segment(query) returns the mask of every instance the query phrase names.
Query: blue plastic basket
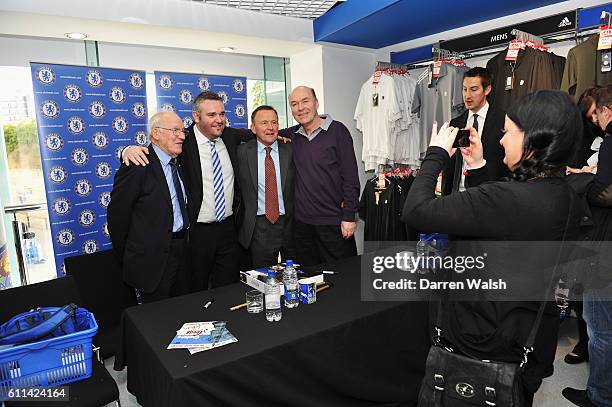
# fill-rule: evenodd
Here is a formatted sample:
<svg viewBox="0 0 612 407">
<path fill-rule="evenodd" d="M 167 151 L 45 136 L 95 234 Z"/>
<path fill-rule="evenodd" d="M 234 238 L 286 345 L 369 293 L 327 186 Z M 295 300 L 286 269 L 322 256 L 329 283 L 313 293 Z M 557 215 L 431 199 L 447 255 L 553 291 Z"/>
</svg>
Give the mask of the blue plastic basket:
<svg viewBox="0 0 612 407">
<path fill-rule="evenodd" d="M 92 338 L 97 333 L 98 327 L 93 314 L 84 310 L 87 314 L 83 316 L 87 322 L 88 327 L 83 330 L 65 335 L 36 342 L 19 345 L 0 350 L 0 400 L 6 399 L 9 389 L 40 387 L 55 387 L 92 377 Z"/>
</svg>

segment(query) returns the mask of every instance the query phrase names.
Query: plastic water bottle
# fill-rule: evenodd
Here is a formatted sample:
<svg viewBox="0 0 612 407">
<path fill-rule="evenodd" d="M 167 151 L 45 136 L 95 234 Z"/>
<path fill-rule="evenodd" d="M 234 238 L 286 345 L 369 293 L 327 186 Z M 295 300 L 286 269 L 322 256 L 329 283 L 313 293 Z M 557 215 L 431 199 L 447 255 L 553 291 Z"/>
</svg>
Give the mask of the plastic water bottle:
<svg viewBox="0 0 612 407">
<path fill-rule="evenodd" d="M 293 308 L 298 306 L 299 304 L 297 276 L 297 270 L 294 268 L 292 260 L 286 260 L 286 266 L 283 272 L 283 282 L 285 286 L 284 303 L 287 308 Z"/>
<path fill-rule="evenodd" d="M 282 317 L 282 314 L 280 300 L 280 285 L 276 278 L 276 270 L 268 270 L 268 278 L 266 282 L 265 303 L 266 315 L 266 319 L 271 322 L 280 321 Z"/>
<path fill-rule="evenodd" d="M 426 267 L 426 258 L 428 254 L 429 244 L 424 233 L 419 234 L 419 240 L 416 245 L 416 254 L 417 262 L 418 266 L 417 267 L 416 272 L 420 274 L 425 274 L 429 271 Z"/>
</svg>

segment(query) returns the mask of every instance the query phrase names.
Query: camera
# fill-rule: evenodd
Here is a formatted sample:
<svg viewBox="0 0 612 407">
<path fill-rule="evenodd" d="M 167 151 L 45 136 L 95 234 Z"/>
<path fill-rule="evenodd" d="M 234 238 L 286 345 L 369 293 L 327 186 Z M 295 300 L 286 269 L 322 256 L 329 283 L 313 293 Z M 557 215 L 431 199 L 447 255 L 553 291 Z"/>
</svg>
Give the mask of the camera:
<svg viewBox="0 0 612 407">
<path fill-rule="evenodd" d="M 454 142 L 452 147 L 454 148 L 469 147 L 470 145 L 470 130 L 466 129 L 461 129 L 463 130 L 459 130 L 457 134 Z"/>
</svg>

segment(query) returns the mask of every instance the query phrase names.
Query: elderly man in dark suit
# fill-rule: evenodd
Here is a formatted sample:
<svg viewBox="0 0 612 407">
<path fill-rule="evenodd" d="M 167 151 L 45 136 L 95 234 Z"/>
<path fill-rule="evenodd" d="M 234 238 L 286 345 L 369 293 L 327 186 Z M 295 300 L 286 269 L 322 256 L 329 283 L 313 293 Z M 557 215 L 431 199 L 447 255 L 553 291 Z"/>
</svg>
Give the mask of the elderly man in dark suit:
<svg viewBox="0 0 612 407">
<path fill-rule="evenodd" d="M 277 142 L 279 128 L 277 111 L 271 106 L 260 106 L 251 113 L 251 129 L 257 138 L 238 146 L 238 178 L 241 186 L 243 218 L 239 227 L 239 240 L 242 246 L 249 250 L 254 268 L 277 264 L 279 251 L 284 259 L 293 257 L 293 236 L 294 168 L 291 145 Z"/>
<path fill-rule="evenodd" d="M 466 110 L 463 114 L 451 120 L 450 126 L 463 129 L 472 127 L 480 134 L 486 163 L 488 180 L 493 181 L 509 174 L 507 167 L 503 162 L 504 154 L 500 141 L 503 136 L 505 113 L 494 108 L 487 103 L 487 97 L 491 91 L 492 76 L 488 70 L 480 67 L 470 69 L 464 74 L 463 83 L 463 99 Z M 470 173 L 461 153 L 456 152 L 449 161 L 443 172 L 443 180 L 442 187 L 444 195 L 459 191 L 464 191 L 466 187 L 466 178 Z"/>
<path fill-rule="evenodd" d="M 154 115 L 150 120 L 150 135 L 152 146 L 149 152 L 149 166 L 121 166 L 115 176 L 111 199 L 107 210 L 108 226 L 112 243 L 123 270 L 124 281 L 135 289 L 142 302 L 150 302 L 166 298 L 175 293 L 177 281 L 181 281 L 186 267 L 186 252 L 185 237 L 190 225 L 187 195 L 184 180 L 176 157 L 182 152 L 185 133 L 182 120 L 174 113 L 161 112 Z"/>
</svg>

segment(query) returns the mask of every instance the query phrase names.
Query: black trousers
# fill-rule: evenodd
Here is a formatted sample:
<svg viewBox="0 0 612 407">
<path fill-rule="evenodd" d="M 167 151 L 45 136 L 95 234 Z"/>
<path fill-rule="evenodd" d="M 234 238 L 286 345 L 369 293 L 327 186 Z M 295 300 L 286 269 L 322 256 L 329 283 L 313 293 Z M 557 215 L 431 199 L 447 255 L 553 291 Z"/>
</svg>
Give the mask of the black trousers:
<svg viewBox="0 0 612 407">
<path fill-rule="evenodd" d="M 139 292 L 140 302 L 144 303 L 148 303 L 168 298 L 172 296 L 184 294 L 186 291 L 184 283 L 187 275 L 187 268 L 186 243 L 184 238 L 172 239 L 166 264 L 159 284 L 155 290 L 149 293 Z"/>
<path fill-rule="evenodd" d="M 279 251 L 283 260 L 290 259 L 294 259 L 295 253 L 292 240 L 292 236 L 288 236 L 286 232 L 288 227 L 286 216 L 280 216 L 275 224 L 270 223 L 264 215 L 256 216 L 255 226 L 249 250 L 253 268 L 265 267 L 277 264 Z"/>
<path fill-rule="evenodd" d="M 238 256 L 238 244 L 234 216 L 230 216 L 221 222 L 205 223 L 196 223 L 190 232 L 190 241 L 189 246 L 191 261 L 191 292 L 199 291 L 230 284 L 239 281 Z"/>
<path fill-rule="evenodd" d="M 315 225 L 303 223 L 296 219 L 294 222 L 294 233 L 295 241 L 296 259 L 301 265 L 310 266 L 350 257 L 357 255 L 357 250 L 354 235 L 347 239 L 343 239 L 340 225 Z"/>
<path fill-rule="evenodd" d="M 587 357 L 588 355 L 588 344 L 589 340 L 586 323 L 582 315 L 583 313 L 583 301 L 573 301 L 569 304 L 575 311 L 577 316 L 578 334 L 578 341 L 575 346 L 572 352 L 580 356 Z"/>
</svg>

